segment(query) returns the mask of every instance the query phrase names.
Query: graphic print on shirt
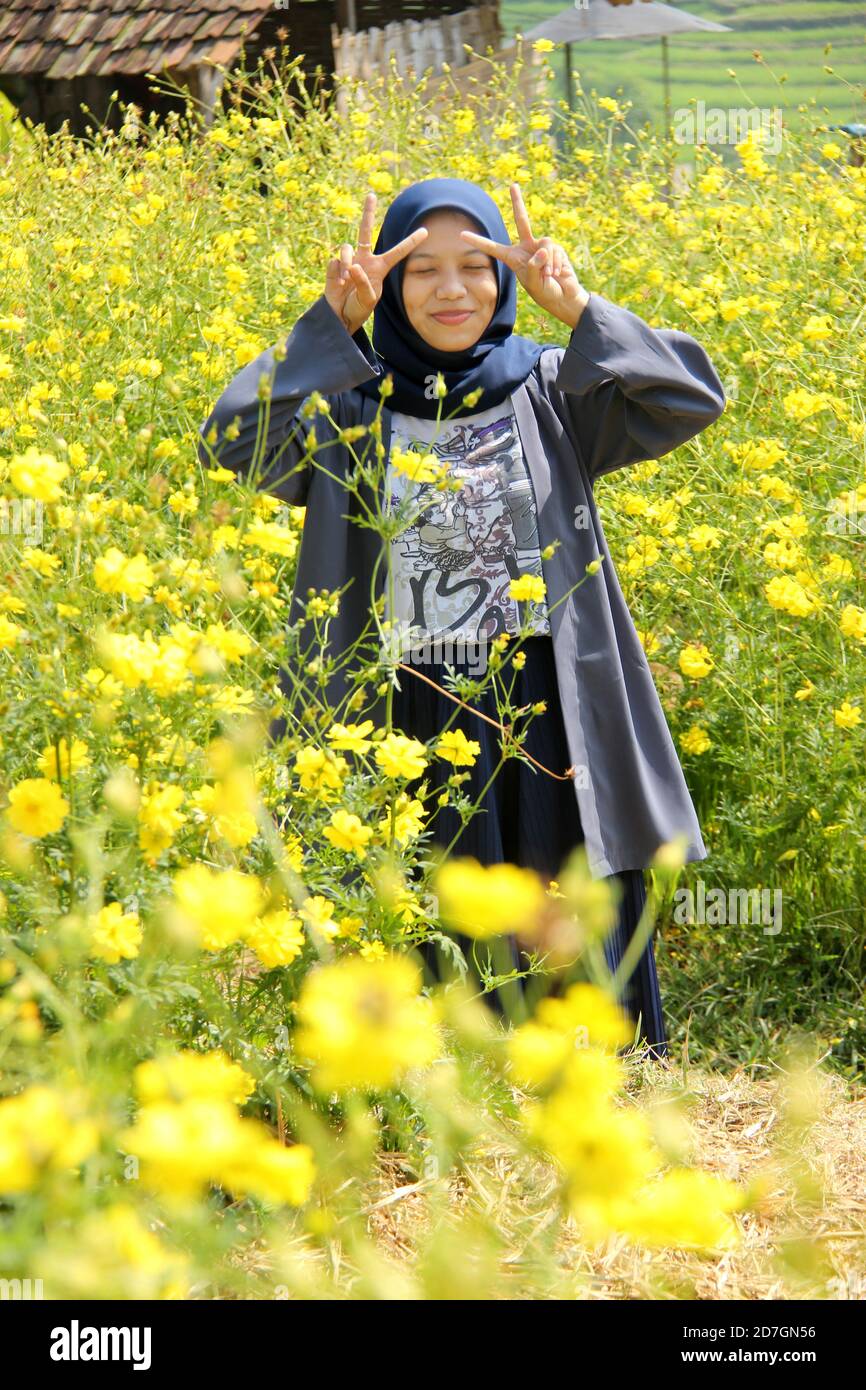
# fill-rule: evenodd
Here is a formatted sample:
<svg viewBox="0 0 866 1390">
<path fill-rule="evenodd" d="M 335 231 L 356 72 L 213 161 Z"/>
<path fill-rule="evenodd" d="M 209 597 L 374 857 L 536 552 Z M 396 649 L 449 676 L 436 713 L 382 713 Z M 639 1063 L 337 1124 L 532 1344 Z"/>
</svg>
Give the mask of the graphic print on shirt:
<svg viewBox="0 0 866 1390">
<path fill-rule="evenodd" d="M 396 618 L 420 636 L 460 638 L 467 641 L 489 641 L 504 631 L 517 632 L 526 606 L 507 594 L 511 580 L 527 574 L 542 576 L 534 495 L 510 402 L 472 416 L 439 424 L 395 414 L 392 420 L 392 442 L 403 451 L 433 454 L 447 464 L 449 475 L 462 481 L 461 491 L 439 491 L 431 483 L 416 483 L 388 468 L 388 502 L 392 512 L 402 498 L 410 497 L 413 513 L 424 507 L 413 524 L 392 541 Z M 545 608 L 536 609 L 531 631 L 538 633 L 550 632 Z"/>
</svg>

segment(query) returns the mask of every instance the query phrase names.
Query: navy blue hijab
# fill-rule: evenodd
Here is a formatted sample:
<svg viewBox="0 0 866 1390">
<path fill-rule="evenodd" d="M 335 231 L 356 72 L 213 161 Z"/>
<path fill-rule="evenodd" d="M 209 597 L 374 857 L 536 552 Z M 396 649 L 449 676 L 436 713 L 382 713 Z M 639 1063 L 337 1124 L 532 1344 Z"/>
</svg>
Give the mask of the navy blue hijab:
<svg viewBox="0 0 866 1390">
<path fill-rule="evenodd" d="M 516 315 L 516 275 L 498 258 L 492 258 L 499 289 L 495 312 L 481 337 L 466 350 L 448 351 L 433 348 L 413 327 L 406 314 L 401 295 L 405 257 L 385 276 L 381 298 L 373 313 L 372 343 L 383 374 L 391 373 L 395 390 L 384 402 L 389 409 L 428 419 L 436 419 L 441 405 L 429 380 L 440 370 L 448 390 L 441 407 L 442 416 L 460 417 L 498 405 L 530 374 L 545 345 L 512 332 Z M 471 217 L 480 233 L 499 243 L 510 244 L 510 237 L 494 199 L 475 183 L 454 178 L 432 178 L 409 185 L 391 202 L 372 251 L 381 255 L 415 230 L 432 211 L 448 207 Z M 382 375 L 363 381 L 357 389 L 378 401 Z M 480 386 L 482 393 L 474 407 L 463 406 L 462 397 Z M 354 336 L 360 344 L 364 326 Z"/>
</svg>

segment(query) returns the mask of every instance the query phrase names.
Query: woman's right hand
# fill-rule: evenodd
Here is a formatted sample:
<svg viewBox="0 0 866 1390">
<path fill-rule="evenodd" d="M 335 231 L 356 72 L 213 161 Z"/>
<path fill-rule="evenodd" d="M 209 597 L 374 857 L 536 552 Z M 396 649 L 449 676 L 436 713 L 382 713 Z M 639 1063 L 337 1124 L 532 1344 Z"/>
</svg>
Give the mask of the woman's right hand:
<svg viewBox="0 0 866 1390">
<path fill-rule="evenodd" d="M 372 235 L 377 197 L 371 192 L 366 197 L 360 224 L 358 247 L 354 251 L 350 243 L 341 244 L 339 255 L 328 262 L 324 297 L 340 318 L 350 334 L 354 335 L 372 313 L 381 297 L 384 279 L 388 272 L 428 236 L 427 228 L 421 226 L 383 255 L 374 255 L 372 251 Z"/>
</svg>

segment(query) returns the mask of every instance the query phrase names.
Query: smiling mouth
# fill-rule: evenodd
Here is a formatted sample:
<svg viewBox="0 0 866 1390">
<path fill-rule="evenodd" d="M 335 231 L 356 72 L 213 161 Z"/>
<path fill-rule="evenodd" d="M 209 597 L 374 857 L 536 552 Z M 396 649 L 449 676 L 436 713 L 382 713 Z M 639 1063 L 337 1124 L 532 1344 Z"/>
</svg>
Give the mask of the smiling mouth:
<svg viewBox="0 0 866 1390">
<path fill-rule="evenodd" d="M 461 322 L 472 314 L 473 311 L 445 311 L 431 315 L 442 323 L 454 323 Z"/>
</svg>

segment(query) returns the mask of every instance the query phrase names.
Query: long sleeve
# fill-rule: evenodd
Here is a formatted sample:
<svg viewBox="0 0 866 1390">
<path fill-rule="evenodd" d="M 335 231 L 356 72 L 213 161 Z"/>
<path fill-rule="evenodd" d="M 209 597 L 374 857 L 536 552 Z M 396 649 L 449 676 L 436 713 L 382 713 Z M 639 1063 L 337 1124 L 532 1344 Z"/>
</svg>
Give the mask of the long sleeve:
<svg viewBox="0 0 866 1390">
<path fill-rule="evenodd" d="M 323 294 L 300 316 L 285 342 L 285 357 L 276 362 L 272 346 L 242 368 L 222 393 L 199 432 L 198 456 L 204 467 L 212 466 L 212 457 L 205 443 L 209 431 L 216 425 L 216 439 L 210 446 L 218 462 L 243 477 L 257 461 L 256 486 L 277 496 L 292 505 L 304 505 L 312 469 L 309 460 L 304 464 L 309 430 L 303 420 L 296 418 L 302 404 L 314 390 L 325 396 L 344 391 L 382 372 L 363 329 L 352 337 Z M 259 390 L 262 376 L 271 381 L 269 415 L 264 416 L 269 403 L 260 399 Z M 226 428 L 238 416 L 239 432 L 235 439 L 224 439 Z M 267 436 L 260 438 L 261 421 L 267 418 Z"/>
<path fill-rule="evenodd" d="M 661 457 L 703 430 L 721 415 L 727 402 L 723 386 L 704 348 L 683 331 L 652 328 L 637 315 L 593 292 L 564 352 L 555 382 L 570 416 L 591 480 L 631 464 Z"/>
</svg>

